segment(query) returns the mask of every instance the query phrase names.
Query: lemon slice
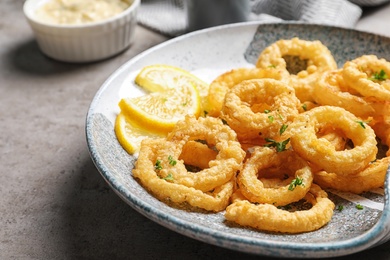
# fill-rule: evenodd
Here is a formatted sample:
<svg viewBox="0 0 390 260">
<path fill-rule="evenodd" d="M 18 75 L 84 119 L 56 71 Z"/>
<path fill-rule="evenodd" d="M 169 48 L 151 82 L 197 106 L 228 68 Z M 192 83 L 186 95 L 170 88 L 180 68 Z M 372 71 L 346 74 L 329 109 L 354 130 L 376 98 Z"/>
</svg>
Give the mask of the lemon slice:
<svg viewBox="0 0 390 260">
<path fill-rule="evenodd" d="M 121 146 L 130 154 L 136 154 L 139 150 L 141 145 L 141 141 L 146 138 L 156 138 L 164 136 L 149 132 L 138 125 L 132 120 L 126 116 L 122 111 L 117 116 L 115 122 L 114 130 L 117 138 Z"/>
<path fill-rule="evenodd" d="M 170 88 L 175 88 L 181 85 L 188 85 L 192 84 L 197 88 L 201 101 L 201 111 L 207 110 L 207 100 L 209 85 L 205 82 L 189 72 L 183 69 L 174 66 L 162 64 L 157 64 L 144 67 L 137 75 L 135 81 L 138 85 L 147 90 L 151 92 L 160 92 L 166 90 Z"/>
<path fill-rule="evenodd" d="M 154 133 L 165 134 L 172 130 L 178 120 L 184 119 L 185 115 L 194 115 L 198 117 L 200 113 L 200 101 L 197 89 L 191 84 L 187 85 L 180 85 L 175 88 L 171 88 L 160 92 L 155 92 L 138 97 L 132 98 L 124 98 L 119 102 L 119 106 L 124 114 L 147 131 Z"/>
</svg>

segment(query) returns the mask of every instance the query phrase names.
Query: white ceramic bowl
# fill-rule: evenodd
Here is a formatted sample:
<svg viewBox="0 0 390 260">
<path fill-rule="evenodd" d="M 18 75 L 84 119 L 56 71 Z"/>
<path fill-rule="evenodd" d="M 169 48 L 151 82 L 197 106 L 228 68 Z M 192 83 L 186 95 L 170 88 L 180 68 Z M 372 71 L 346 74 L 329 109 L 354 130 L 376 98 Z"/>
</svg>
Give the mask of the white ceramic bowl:
<svg viewBox="0 0 390 260">
<path fill-rule="evenodd" d="M 36 10 L 50 0 L 27 0 L 23 6 L 24 13 L 36 37 L 37 42 L 42 52 L 48 56 L 57 60 L 68 62 L 89 62 L 101 60 L 110 57 L 123 51 L 131 45 L 134 40 L 134 32 L 137 21 L 137 11 L 140 4 L 140 0 L 132 0 L 131 6 L 121 13 L 108 19 L 97 22 L 79 25 L 56 25 L 43 22 L 37 19 Z"/>
</svg>

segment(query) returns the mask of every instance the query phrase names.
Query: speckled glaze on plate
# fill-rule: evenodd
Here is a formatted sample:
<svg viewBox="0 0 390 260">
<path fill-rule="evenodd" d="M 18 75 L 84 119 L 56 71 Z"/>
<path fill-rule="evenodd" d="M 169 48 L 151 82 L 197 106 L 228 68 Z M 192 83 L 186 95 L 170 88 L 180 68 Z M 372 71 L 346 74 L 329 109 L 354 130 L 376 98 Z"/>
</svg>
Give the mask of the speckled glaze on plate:
<svg viewBox="0 0 390 260">
<path fill-rule="evenodd" d="M 372 54 L 390 60 L 390 39 L 382 36 L 347 29 L 315 25 L 307 25 L 296 23 L 263 24 L 251 22 L 211 28 L 191 33 L 168 41 L 144 52 L 127 62 L 109 77 L 99 90 L 92 102 L 87 116 L 86 127 L 87 140 L 91 156 L 99 172 L 116 193 L 133 208 L 150 219 L 170 229 L 187 236 L 204 242 L 238 251 L 261 255 L 291 258 L 317 258 L 347 255 L 376 246 L 390 239 L 390 201 L 389 196 L 390 184 L 388 172 L 384 188 L 356 196 L 349 194 L 329 191 L 329 195 L 335 203 L 344 205 L 344 210 L 340 212 L 336 210 L 330 223 L 318 231 L 303 234 L 287 235 L 261 232 L 228 223 L 224 220 L 223 213 L 209 214 L 190 212 L 168 206 L 153 197 L 132 177 L 131 172 L 134 166 L 135 158 L 124 151 L 116 140 L 113 124 L 119 110 L 117 103 L 122 97 L 138 95 L 140 91 L 133 83 L 135 75 L 143 66 L 160 63 L 174 65 L 190 71 L 209 82 L 219 73 L 233 68 L 253 66 L 259 53 L 268 45 L 282 38 L 288 39 L 296 36 L 308 40 L 321 40 L 332 52 L 340 67 L 346 61 L 365 54 Z M 364 210 L 357 210 L 355 206 L 358 202 L 364 206 Z"/>
</svg>

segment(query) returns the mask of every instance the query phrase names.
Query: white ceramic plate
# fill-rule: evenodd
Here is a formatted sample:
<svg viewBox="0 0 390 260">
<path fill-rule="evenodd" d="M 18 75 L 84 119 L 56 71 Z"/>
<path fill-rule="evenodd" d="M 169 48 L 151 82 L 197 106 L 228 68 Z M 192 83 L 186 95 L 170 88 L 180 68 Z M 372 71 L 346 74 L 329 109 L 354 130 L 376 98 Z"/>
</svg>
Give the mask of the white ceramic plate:
<svg viewBox="0 0 390 260">
<path fill-rule="evenodd" d="M 344 210 L 340 212 L 336 210 L 330 223 L 318 231 L 294 235 L 287 235 L 261 232 L 229 224 L 224 220 L 223 213 L 207 214 L 185 211 L 170 207 L 151 196 L 131 175 L 135 159 L 124 151 L 116 140 L 113 124 L 119 109 L 117 105 L 121 97 L 139 95 L 140 91 L 133 83 L 135 75 L 143 66 L 160 63 L 174 65 L 190 71 L 209 82 L 217 75 L 232 68 L 253 66 L 261 50 L 275 41 L 283 38 L 288 39 L 296 36 L 308 40 L 321 40 L 332 52 L 340 67 L 346 61 L 365 54 L 375 54 L 390 61 L 390 39 L 376 35 L 340 28 L 292 23 L 273 24 L 243 23 L 212 28 L 192 33 L 173 39 L 148 50 L 127 62 L 108 78 L 94 98 L 87 116 L 86 132 L 88 144 L 92 159 L 103 177 L 117 194 L 132 207 L 142 214 L 154 221 L 181 234 L 215 245 L 231 249 L 254 254 L 281 257 L 315 258 L 348 255 L 380 244 L 390 239 L 389 173 L 384 188 L 356 196 L 344 193 L 328 193 L 335 203 L 344 205 Z M 355 206 L 358 202 L 364 206 L 364 210 L 357 210 Z"/>
</svg>

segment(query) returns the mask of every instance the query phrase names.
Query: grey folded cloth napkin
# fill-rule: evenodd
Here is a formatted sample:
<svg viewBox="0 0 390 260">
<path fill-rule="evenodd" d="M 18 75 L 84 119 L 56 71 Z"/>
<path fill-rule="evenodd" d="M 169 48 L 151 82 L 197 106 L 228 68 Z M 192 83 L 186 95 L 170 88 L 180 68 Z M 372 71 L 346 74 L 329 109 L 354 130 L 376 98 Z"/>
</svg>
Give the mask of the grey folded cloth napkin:
<svg viewBox="0 0 390 260">
<path fill-rule="evenodd" d="M 296 21 L 353 28 L 361 16 L 362 12 L 361 6 L 375 6 L 390 1 L 390 0 L 250 0 L 251 13 L 249 17 L 249 21 L 262 21 L 266 22 L 281 21 Z M 166 35 L 174 37 L 186 33 L 188 28 L 184 4 L 184 0 L 141 0 L 141 4 L 138 16 L 138 22 L 142 25 Z"/>
</svg>

